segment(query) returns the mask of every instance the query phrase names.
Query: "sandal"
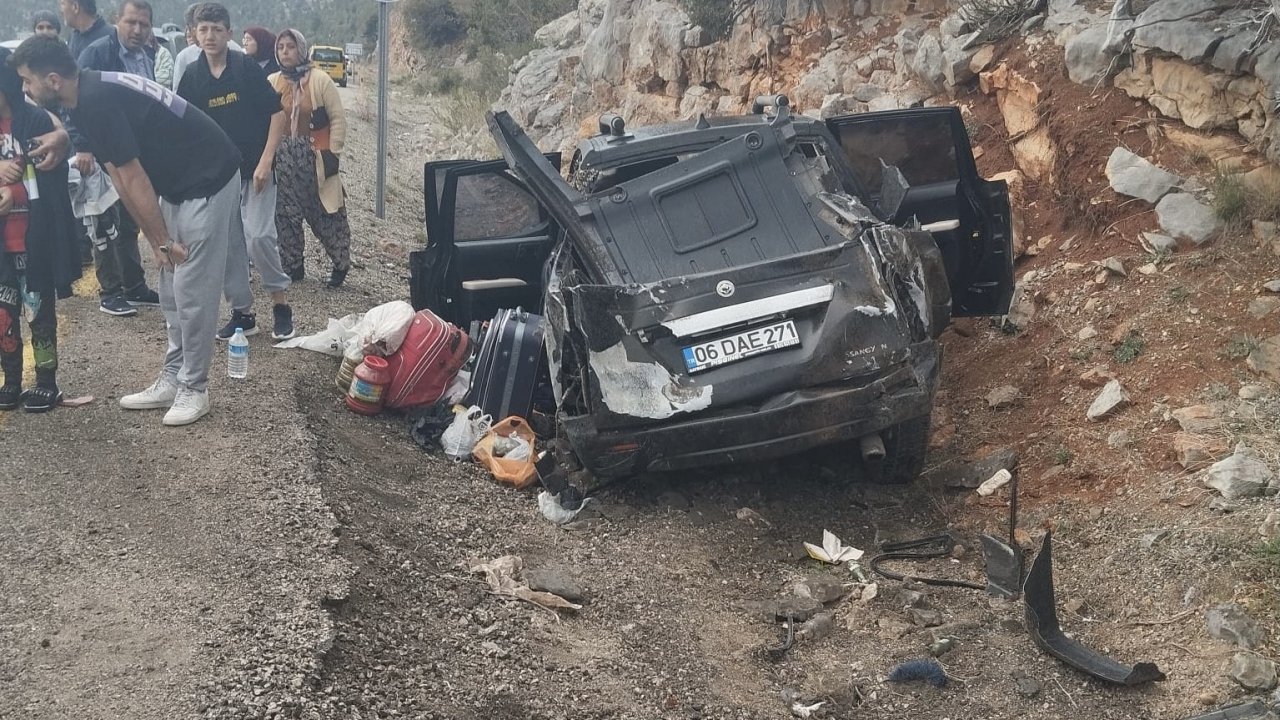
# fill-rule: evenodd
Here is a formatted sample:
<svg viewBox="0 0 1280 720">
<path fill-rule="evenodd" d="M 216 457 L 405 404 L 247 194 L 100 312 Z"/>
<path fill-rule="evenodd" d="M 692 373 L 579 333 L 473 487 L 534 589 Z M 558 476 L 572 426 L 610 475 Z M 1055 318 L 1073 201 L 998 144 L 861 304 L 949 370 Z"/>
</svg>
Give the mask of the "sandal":
<svg viewBox="0 0 1280 720">
<path fill-rule="evenodd" d="M 57 388 L 36 387 L 28 390 L 24 394 L 23 410 L 27 413 L 42 413 L 47 412 L 59 405 L 64 396 Z"/>
<path fill-rule="evenodd" d="M 20 385 L 4 385 L 0 387 L 0 411 L 9 411 L 17 409 L 22 402 L 23 396 L 23 391 Z"/>
</svg>

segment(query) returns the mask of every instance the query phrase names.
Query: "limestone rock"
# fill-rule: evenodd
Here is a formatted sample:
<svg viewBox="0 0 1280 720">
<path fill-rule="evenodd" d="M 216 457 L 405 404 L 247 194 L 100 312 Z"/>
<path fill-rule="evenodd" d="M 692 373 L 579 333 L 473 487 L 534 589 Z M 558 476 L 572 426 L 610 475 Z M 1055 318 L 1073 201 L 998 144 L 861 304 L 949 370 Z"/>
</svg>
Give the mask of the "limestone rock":
<svg viewBox="0 0 1280 720">
<path fill-rule="evenodd" d="M 1187 240 L 1198 246 L 1214 239 L 1221 230 L 1223 225 L 1221 220 L 1212 209 L 1202 204 L 1189 194 L 1183 193 L 1173 193 L 1160 200 L 1156 207 L 1156 211 L 1161 228 L 1169 235 L 1175 238 Z"/>
<path fill-rule="evenodd" d="M 1271 542 L 1280 539 L 1280 511 L 1274 510 L 1270 510 L 1259 529 L 1259 533 L 1264 538 L 1264 542 Z"/>
<path fill-rule="evenodd" d="M 1214 435 L 1196 435 L 1188 433 L 1180 433 L 1173 436 L 1172 447 L 1178 458 L 1177 463 L 1187 471 L 1196 471 L 1207 467 L 1211 464 L 1227 456 L 1230 451 L 1229 443 L 1225 438 Z"/>
<path fill-rule="evenodd" d="M 1156 233 L 1144 232 L 1143 236 L 1146 242 L 1152 251 L 1159 252 L 1175 252 L 1177 249 L 1177 240 L 1167 235 Z"/>
<path fill-rule="evenodd" d="M 1115 55 L 1105 51 L 1109 34 L 1107 24 L 1097 24 L 1071 36 L 1065 47 L 1065 60 L 1069 78 L 1075 83 L 1093 87 L 1106 80 L 1112 69 Z"/>
<path fill-rule="evenodd" d="M 1256 298 L 1250 302 L 1247 311 L 1250 316 L 1256 319 L 1260 319 L 1273 313 L 1280 308 L 1280 298 L 1267 296 Z"/>
<path fill-rule="evenodd" d="M 1153 204 L 1182 184 L 1183 179 L 1158 167 L 1144 158 L 1133 153 L 1122 147 L 1118 147 L 1111 153 L 1106 166 L 1106 175 L 1110 182 L 1113 190 L 1123 195 L 1139 198 Z"/>
<path fill-rule="evenodd" d="M 578 10 L 574 9 L 561 17 L 552 21 L 536 31 L 534 38 L 542 47 L 557 49 L 567 49 L 579 41 L 581 37 L 581 23 Z"/>
<path fill-rule="evenodd" d="M 1079 383 L 1081 387 L 1086 389 L 1103 387 L 1116 379 L 1113 373 L 1103 366 L 1095 366 L 1082 374 L 1079 379 Z"/>
<path fill-rule="evenodd" d="M 937 34 L 929 33 L 921 38 L 914 56 L 911 62 L 911 68 L 917 78 L 928 88 L 936 92 L 942 90 L 946 84 L 946 79 L 944 65 L 945 61 L 943 47 Z"/>
<path fill-rule="evenodd" d="M 1128 404 L 1131 400 L 1118 380 L 1110 380 L 1088 409 L 1087 416 L 1089 420 L 1096 421 L 1103 419 L 1114 413 Z"/>
<path fill-rule="evenodd" d="M 1268 659 L 1249 653 L 1237 653 L 1231 661 L 1228 673 L 1233 680 L 1247 691 L 1256 692 L 1268 692 L 1277 686 L 1277 669 L 1275 663 Z"/>
<path fill-rule="evenodd" d="M 1010 148 L 1019 169 L 1029 178 L 1038 181 L 1051 181 L 1057 164 L 1058 150 L 1041 119 L 1041 112 L 1045 94 L 1037 83 L 1009 67 L 1007 63 L 1002 63 L 994 69 L 980 75 L 980 89 L 987 94 L 995 93 L 1009 135 L 1020 137 Z"/>
<path fill-rule="evenodd" d="M 1262 374 L 1274 381 L 1280 382 L 1280 334 L 1267 339 L 1258 345 L 1249 355 L 1246 362 L 1249 369 L 1257 373 Z"/>
<path fill-rule="evenodd" d="M 1219 414 L 1213 407 L 1206 405 L 1195 405 L 1186 407 L 1173 411 L 1172 416 L 1174 420 L 1178 422 L 1183 431 L 1189 433 L 1205 433 L 1219 429 L 1222 424 Z"/>
<path fill-rule="evenodd" d="M 1231 642 L 1241 649 L 1248 650 L 1259 648 L 1265 643 L 1266 637 L 1259 623 L 1247 614 L 1242 607 L 1235 603 L 1227 603 L 1210 608 L 1206 613 L 1206 623 L 1209 634 L 1216 639 Z"/>
<path fill-rule="evenodd" d="M 1242 498 L 1259 496 L 1265 493 L 1276 479 L 1271 469 L 1249 448 L 1240 444 L 1231 456 L 1212 465 L 1205 476 L 1204 484 L 1208 487 L 1217 490 L 1225 499 L 1233 501 Z"/>
<path fill-rule="evenodd" d="M 1021 395 L 1021 391 L 1015 386 L 1006 385 L 997 388 L 991 391 L 986 397 L 987 402 L 992 409 L 999 409 L 1011 406 L 1017 402 Z"/>
<path fill-rule="evenodd" d="M 1136 48 L 1165 51 L 1191 62 L 1204 62 L 1212 57 L 1211 53 L 1221 40 L 1223 32 L 1222 10 L 1232 6 L 1231 0 L 1163 0 L 1152 4 L 1136 18 L 1132 42 Z"/>
</svg>

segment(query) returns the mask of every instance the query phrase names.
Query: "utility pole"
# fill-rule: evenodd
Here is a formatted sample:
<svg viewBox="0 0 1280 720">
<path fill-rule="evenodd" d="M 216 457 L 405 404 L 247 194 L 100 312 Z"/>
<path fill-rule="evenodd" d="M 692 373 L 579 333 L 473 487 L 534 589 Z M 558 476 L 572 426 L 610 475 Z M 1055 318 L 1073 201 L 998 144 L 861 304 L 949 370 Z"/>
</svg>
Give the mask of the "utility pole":
<svg viewBox="0 0 1280 720">
<path fill-rule="evenodd" d="M 375 207 L 375 216 L 380 219 L 385 218 L 385 197 L 388 113 L 388 81 L 390 4 L 399 0 L 376 0 L 379 4 L 378 53 L 378 101 L 377 156 Z"/>
</svg>

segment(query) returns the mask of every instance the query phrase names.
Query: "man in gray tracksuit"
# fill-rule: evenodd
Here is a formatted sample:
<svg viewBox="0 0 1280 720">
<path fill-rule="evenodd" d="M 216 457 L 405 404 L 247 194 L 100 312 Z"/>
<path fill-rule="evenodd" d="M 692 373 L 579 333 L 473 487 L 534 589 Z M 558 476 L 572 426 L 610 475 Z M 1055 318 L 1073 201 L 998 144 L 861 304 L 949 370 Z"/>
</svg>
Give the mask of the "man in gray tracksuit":
<svg viewBox="0 0 1280 720">
<path fill-rule="evenodd" d="M 22 43 L 8 61 L 23 78 L 28 95 L 46 108 L 64 107 L 85 135 L 95 156 L 105 164 L 120 196 L 151 244 L 160 273 L 159 293 L 168 331 L 168 349 L 161 375 L 148 389 L 120 398 L 121 407 L 134 410 L 168 408 L 163 424 L 173 426 L 192 424 L 209 412 L 207 383 L 230 242 L 244 243 L 240 206 L 240 152 L 224 131 L 200 110 L 156 82 L 131 74 L 79 70 L 66 45 L 54 38 L 32 37 Z"/>
</svg>

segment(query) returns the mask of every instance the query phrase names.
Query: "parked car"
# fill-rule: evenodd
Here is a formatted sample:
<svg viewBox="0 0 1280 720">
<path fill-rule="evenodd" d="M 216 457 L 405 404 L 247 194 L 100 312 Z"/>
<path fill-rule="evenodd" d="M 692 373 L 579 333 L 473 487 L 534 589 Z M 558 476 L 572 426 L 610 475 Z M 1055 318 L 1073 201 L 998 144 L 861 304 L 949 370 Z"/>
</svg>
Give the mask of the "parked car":
<svg viewBox="0 0 1280 720">
<path fill-rule="evenodd" d="M 340 87 L 346 87 L 346 61 L 344 49 L 339 47 L 318 45 L 313 47 L 310 54 L 312 63 L 314 67 L 329 75 Z"/>
<path fill-rule="evenodd" d="M 489 115 L 489 126 L 504 159 L 490 162 L 455 160 L 425 164 L 427 247 L 410 256 L 413 301 L 462 326 L 489 317 L 497 306 L 535 309 L 547 316 L 546 349 L 561 445 L 598 478 L 770 459 L 832 444 L 846 444 L 874 482 L 906 483 L 918 474 L 925 454 L 941 356 L 937 339 L 953 317 L 1006 314 L 1013 290 L 1010 210 L 1007 185 L 979 177 L 962 117 L 953 106 L 850 115 L 824 121 L 791 114 L 785 96 L 759 99 L 750 115 L 631 129 L 620 116 L 602 116 L 599 135 L 580 142 L 563 179 L 557 156 L 544 156 L 506 111 Z"/>
</svg>

